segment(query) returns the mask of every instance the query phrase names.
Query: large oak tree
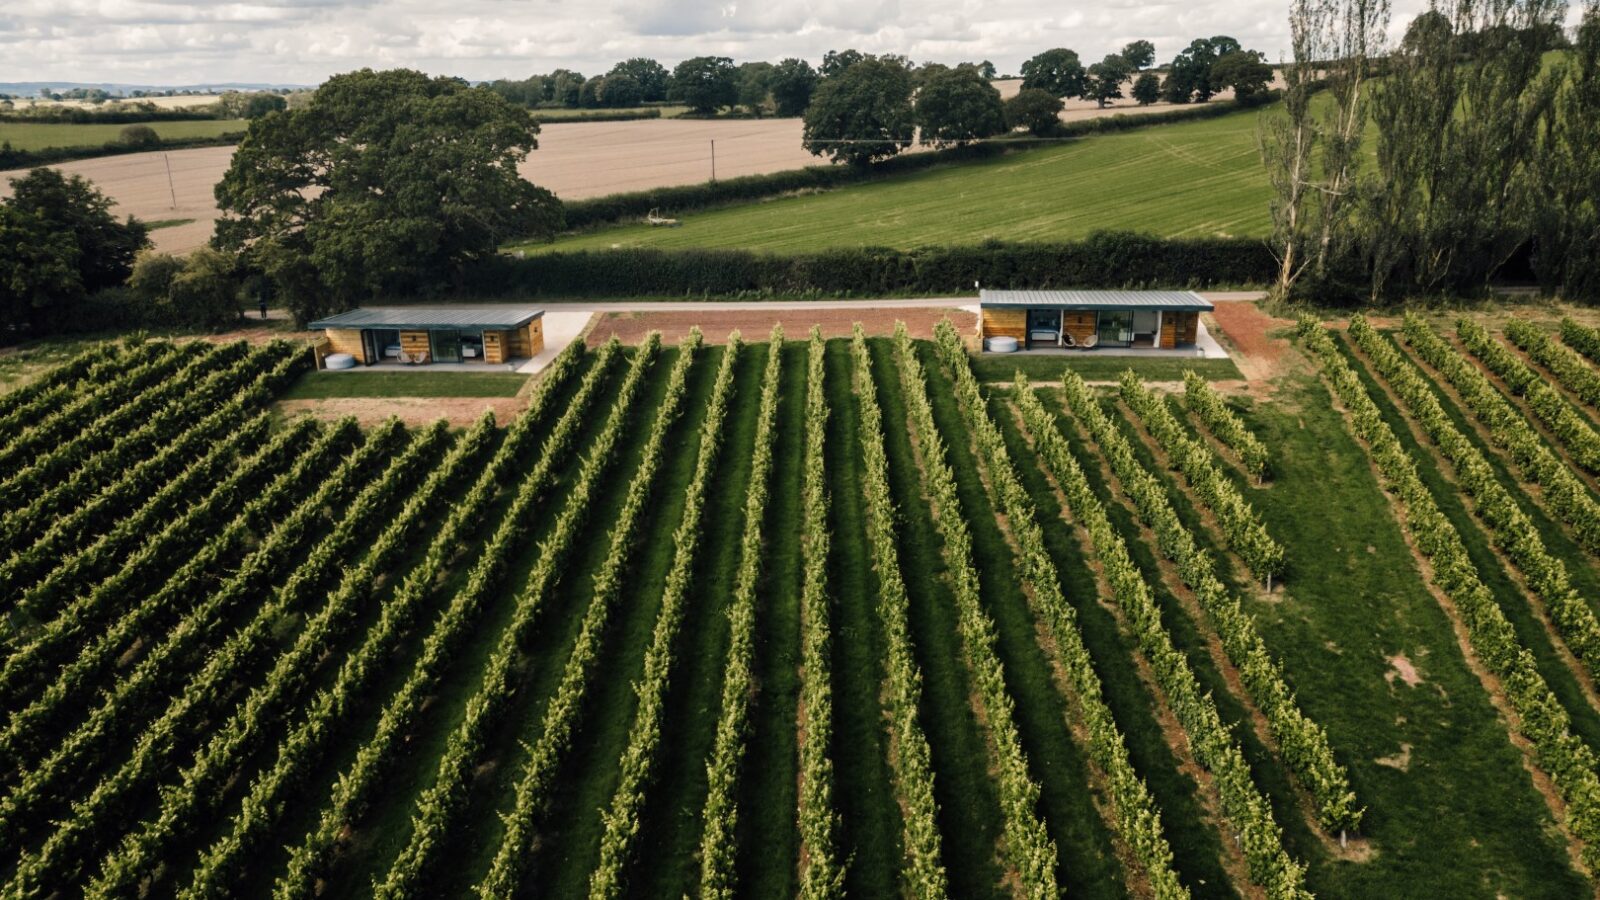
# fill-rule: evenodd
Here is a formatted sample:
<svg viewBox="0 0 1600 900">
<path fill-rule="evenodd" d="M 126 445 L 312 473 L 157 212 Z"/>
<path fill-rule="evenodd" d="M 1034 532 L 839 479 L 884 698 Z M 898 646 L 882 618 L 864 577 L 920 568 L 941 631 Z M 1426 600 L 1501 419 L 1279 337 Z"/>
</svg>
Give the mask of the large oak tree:
<svg viewBox="0 0 1600 900">
<path fill-rule="evenodd" d="M 537 144 L 538 125 L 527 110 L 486 89 L 409 70 L 363 70 L 329 78 L 304 109 L 273 113 L 252 122 L 215 194 L 223 214 L 214 241 L 220 249 L 239 251 L 267 273 L 292 311 L 302 321 L 392 292 L 412 295 L 447 289 L 469 263 L 490 256 L 509 237 L 552 234 L 563 220 L 558 199 L 520 177 L 516 167 Z"/>
<path fill-rule="evenodd" d="M 804 118 L 803 147 L 813 154 L 830 156 L 834 161 L 864 164 L 892 156 L 909 146 L 915 134 L 916 122 L 911 100 L 913 87 L 911 73 L 899 62 L 869 57 L 820 82 Z"/>
</svg>

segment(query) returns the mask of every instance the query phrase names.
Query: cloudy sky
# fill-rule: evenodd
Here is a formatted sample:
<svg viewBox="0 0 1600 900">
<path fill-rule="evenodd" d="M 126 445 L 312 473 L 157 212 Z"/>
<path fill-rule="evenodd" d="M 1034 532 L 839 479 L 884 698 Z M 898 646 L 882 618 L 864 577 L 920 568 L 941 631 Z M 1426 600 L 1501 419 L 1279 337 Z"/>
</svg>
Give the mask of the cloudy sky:
<svg viewBox="0 0 1600 900">
<path fill-rule="evenodd" d="M 1113 0 L 1070 4 L 1041 0 L 592 0 L 269 0 L 261 2 L 165 2 L 161 0 L 7 0 L 0 4 L 0 81 L 67 81 L 172 84 L 229 81 L 315 84 L 330 74 L 354 68 L 403 66 L 475 79 L 518 77 L 566 66 L 593 76 L 620 58 L 644 54 L 668 63 L 707 53 L 747 60 L 799 55 L 816 61 L 830 47 L 901 53 L 919 61 L 993 60 L 1002 72 L 1015 72 L 1023 60 L 1042 49 L 1067 45 L 1091 61 L 1135 38 L 1152 39 L 1164 61 L 1194 37 L 1228 33 L 1277 60 L 1285 44 L 1285 0 L 1230 0 L 1206 4 Z M 1426 0 L 1394 0 L 1396 29 L 1426 5 Z"/>
</svg>

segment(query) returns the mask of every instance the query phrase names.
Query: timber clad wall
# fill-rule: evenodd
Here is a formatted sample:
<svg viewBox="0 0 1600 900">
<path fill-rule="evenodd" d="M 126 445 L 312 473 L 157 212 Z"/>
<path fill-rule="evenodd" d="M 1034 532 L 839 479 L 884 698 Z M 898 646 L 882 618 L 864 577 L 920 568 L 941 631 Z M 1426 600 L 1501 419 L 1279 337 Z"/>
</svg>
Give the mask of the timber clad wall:
<svg viewBox="0 0 1600 900">
<path fill-rule="evenodd" d="M 543 349 L 542 320 L 536 319 L 521 328 L 508 332 L 510 341 L 508 351 L 509 358 L 531 358 Z"/>
<path fill-rule="evenodd" d="M 330 346 L 330 352 L 351 354 L 359 364 L 364 364 L 371 362 L 365 358 L 365 350 L 360 330 L 334 330 L 330 329 L 326 333 Z"/>
<path fill-rule="evenodd" d="M 1012 337 L 1023 343 L 1026 338 L 1026 311 L 1022 309 L 982 309 L 982 337 L 986 338 L 999 336 Z"/>
<path fill-rule="evenodd" d="M 1158 346 L 1163 349 L 1171 349 L 1181 344 L 1193 344 L 1197 338 L 1198 312 L 1167 312 L 1162 315 L 1160 338 Z"/>
<path fill-rule="evenodd" d="M 401 331 L 400 336 L 400 343 L 402 352 L 414 358 L 420 354 L 425 356 L 428 361 L 432 360 L 431 346 L 428 331 Z"/>
<path fill-rule="evenodd" d="M 505 348 L 507 344 L 506 331 L 486 330 L 483 334 L 485 357 L 486 362 L 492 364 L 504 363 L 507 357 Z"/>
</svg>

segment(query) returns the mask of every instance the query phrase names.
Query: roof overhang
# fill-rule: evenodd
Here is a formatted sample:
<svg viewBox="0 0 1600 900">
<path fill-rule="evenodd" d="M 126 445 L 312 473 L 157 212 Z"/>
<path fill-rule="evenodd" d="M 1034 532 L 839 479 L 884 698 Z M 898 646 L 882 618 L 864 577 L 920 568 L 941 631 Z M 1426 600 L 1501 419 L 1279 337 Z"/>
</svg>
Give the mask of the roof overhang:
<svg viewBox="0 0 1600 900">
<path fill-rule="evenodd" d="M 315 330 L 371 329 L 418 330 L 448 329 L 471 330 L 509 330 L 522 327 L 545 314 L 541 308 L 506 306 L 480 307 L 452 305 L 437 307 L 372 307 L 355 309 L 309 323 L 308 328 Z"/>
<path fill-rule="evenodd" d="M 1203 312 L 1213 310 L 1213 304 L 1192 291 L 1081 290 L 985 290 L 980 291 L 980 306 L 986 308 L 1048 309 L 1083 311 L 1155 310 L 1166 311 Z"/>
</svg>

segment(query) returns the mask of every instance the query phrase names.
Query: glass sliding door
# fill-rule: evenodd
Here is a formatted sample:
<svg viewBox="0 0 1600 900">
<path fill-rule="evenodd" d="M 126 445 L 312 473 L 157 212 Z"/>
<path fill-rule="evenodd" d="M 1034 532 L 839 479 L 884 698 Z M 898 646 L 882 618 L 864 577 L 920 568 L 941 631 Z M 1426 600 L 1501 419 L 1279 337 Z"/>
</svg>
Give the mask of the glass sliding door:
<svg viewBox="0 0 1600 900">
<path fill-rule="evenodd" d="M 453 330 L 435 330 L 429 332 L 433 361 L 441 363 L 455 363 L 461 361 L 461 345 L 459 332 Z"/>
<path fill-rule="evenodd" d="M 1131 311 L 1119 310 L 1115 311 L 1105 310 L 1098 313 L 1098 343 L 1102 346 L 1129 346 L 1133 339 L 1133 315 Z"/>
</svg>

